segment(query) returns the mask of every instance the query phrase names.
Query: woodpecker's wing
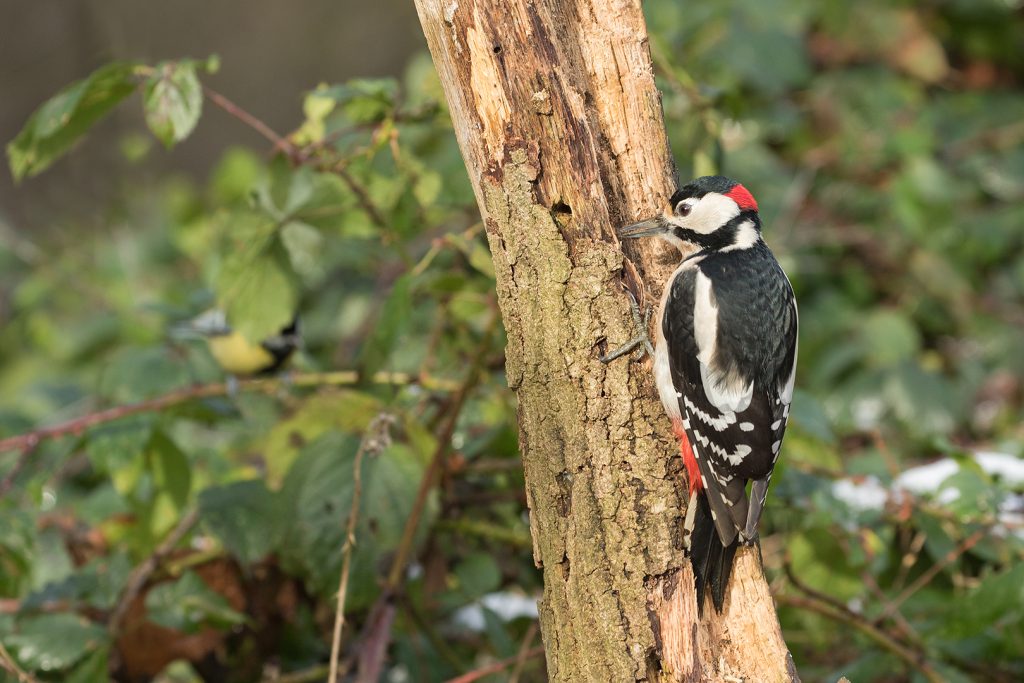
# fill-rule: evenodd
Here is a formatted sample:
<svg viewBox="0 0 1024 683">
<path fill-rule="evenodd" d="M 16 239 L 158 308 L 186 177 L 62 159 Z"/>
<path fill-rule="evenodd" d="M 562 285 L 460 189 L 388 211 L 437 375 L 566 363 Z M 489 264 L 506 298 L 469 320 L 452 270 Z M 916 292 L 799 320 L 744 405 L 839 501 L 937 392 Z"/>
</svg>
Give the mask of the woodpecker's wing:
<svg viewBox="0 0 1024 683">
<path fill-rule="evenodd" d="M 796 311 L 789 282 L 765 247 L 764 253 L 746 249 L 742 261 L 733 252 L 706 256 L 694 268 L 680 269 L 664 304 L 663 331 L 670 348 L 669 364 L 685 429 L 696 458 L 716 529 L 723 545 L 729 546 L 748 525 L 748 516 L 752 511 L 759 519 L 764 491 L 752 501 L 757 510 L 748 507 L 745 486 L 750 479 L 767 481 L 780 448 L 792 395 L 792 381 L 796 350 Z"/>
</svg>

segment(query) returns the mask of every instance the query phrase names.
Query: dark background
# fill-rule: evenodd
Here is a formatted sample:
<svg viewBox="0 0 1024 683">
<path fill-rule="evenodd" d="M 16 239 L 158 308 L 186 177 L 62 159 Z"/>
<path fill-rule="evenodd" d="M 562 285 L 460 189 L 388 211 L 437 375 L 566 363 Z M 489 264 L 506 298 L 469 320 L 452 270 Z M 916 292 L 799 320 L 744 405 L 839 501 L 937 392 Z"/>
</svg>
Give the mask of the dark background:
<svg viewBox="0 0 1024 683">
<path fill-rule="evenodd" d="M 412 1 L 402 0 L 306 0 L 286 3 L 263 0 L 226 2 L 133 0 L 0 0 L 0 141 L 9 142 L 40 103 L 65 86 L 112 59 L 152 61 L 190 56 L 199 59 L 215 54 L 221 56 L 221 70 L 204 81 L 278 131 L 289 131 L 303 120 L 298 94 L 322 82 L 335 83 L 355 76 L 370 77 L 401 74 L 412 52 L 426 48 Z M 81 218 L 107 205 L 119 188 L 114 181 L 129 171 L 117 144 L 123 134 L 143 131 L 140 103 L 136 96 L 100 124 L 74 152 L 45 173 L 15 188 L 9 171 L 0 172 L 0 223 L 8 223 L 18 231 L 54 230 L 53 222 L 71 211 Z M 172 170 L 202 178 L 224 149 L 238 143 L 260 147 L 263 139 L 206 102 L 207 110 L 194 134 L 171 152 L 151 152 L 143 165 L 131 165 L 133 182 Z"/>
</svg>

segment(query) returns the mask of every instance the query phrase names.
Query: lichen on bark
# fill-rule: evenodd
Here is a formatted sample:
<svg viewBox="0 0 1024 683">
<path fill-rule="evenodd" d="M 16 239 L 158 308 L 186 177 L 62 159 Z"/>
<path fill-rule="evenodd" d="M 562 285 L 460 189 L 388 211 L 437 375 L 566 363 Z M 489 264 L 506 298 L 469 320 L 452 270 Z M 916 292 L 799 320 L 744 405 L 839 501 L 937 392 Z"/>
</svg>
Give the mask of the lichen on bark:
<svg viewBox="0 0 1024 683">
<path fill-rule="evenodd" d="M 664 572 L 682 556 L 677 525 L 682 515 L 678 471 L 673 471 L 658 434 L 662 417 L 641 394 L 621 390 L 631 383 L 629 363 L 602 366 L 598 341 L 610 334 L 625 340 L 632 332 L 622 315 L 621 301 L 609 294 L 620 290 L 622 254 L 604 240 L 577 241 L 572 256 L 553 213 L 537 204 L 533 189 L 540 170 L 535 148 L 520 143 L 506 150 L 506 164 L 483 180 L 487 232 L 497 274 L 499 302 L 509 335 L 506 357 L 508 381 L 519 397 L 521 433 L 536 560 L 545 570 L 545 591 L 541 606 L 543 632 L 559 636 L 545 641 L 549 650 L 566 650 L 563 657 L 549 651 L 549 662 L 558 667 L 568 661 L 574 672 L 568 678 L 551 671 L 552 680 L 634 680 L 646 677 L 646 658 L 654 647 L 643 577 Z M 579 655 L 617 641 L 620 654 L 598 658 Z"/>
<path fill-rule="evenodd" d="M 654 244 L 618 245 L 613 227 L 658 212 L 673 190 L 673 173 L 639 3 L 619 0 L 415 0 L 422 26 L 444 88 L 459 142 L 485 223 L 496 274 L 498 297 L 508 337 L 507 378 L 519 401 L 519 425 L 535 559 L 545 578 L 539 613 L 550 679 L 554 681 L 720 681 L 725 673 L 753 680 L 789 680 L 785 648 L 759 566 L 740 558 L 742 594 L 730 590 L 725 615 L 697 622 L 696 603 L 681 544 L 686 482 L 668 421 L 655 395 L 649 362 L 601 364 L 598 356 L 635 335 L 623 285 L 652 302 L 680 256 Z"/>
</svg>

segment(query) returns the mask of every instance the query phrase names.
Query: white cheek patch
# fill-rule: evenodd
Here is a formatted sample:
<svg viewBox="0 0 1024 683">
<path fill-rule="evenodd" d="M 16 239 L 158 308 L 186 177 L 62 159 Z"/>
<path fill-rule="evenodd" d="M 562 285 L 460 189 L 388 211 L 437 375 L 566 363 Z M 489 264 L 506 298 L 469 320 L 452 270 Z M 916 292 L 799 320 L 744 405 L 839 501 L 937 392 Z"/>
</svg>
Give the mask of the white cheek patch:
<svg viewBox="0 0 1024 683">
<path fill-rule="evenodd" d="M 721 227 L 740 214 L 740 209 L 734 200 L 721 194 L 712 192 L 707 194 L 696 203 L 688 216 L 675 219 L 679 225 L 698 233 L 709 234 Z"/>
</svg>

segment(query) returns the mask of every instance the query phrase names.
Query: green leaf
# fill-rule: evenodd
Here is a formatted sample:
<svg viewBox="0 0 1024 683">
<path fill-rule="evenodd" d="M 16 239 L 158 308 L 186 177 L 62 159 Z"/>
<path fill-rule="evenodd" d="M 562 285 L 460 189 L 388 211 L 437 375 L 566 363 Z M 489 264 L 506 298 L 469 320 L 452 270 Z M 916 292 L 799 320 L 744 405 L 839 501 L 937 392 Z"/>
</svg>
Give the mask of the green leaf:
<svg viewBox="0 0 1024 683">
<path fill-rule="evenodd" d="M 222 204 L 229 204 L 239 202 L 248 198 L 253 189 L 265 174 L 262 161 L 250 150 L 239 147 L 235 147 L 228 150 L 221 158 L 212 172 L 210 184 L 216 202 Z"/>
<path fill-rule="evenodd" d="M 160 536 L 176 524 L 188 500 L 191 487 L 191 469 L 187 456 L 163 431 L 156 431 L 149 444 L 149 466 L 153 484 L 153 498 L 150 513 L 150 528 L 155 536 Z"/>
<path fill-rule="evenodd" d="M 369 394 L 348 390 L 312 395 L 288 418 L 278 423 L 268 437 L 265 455 L 268 479 L 272 487 L 279 484 L 303 448 L 326 432 L 333 430 L 355 434 L 362 433 L 373 418 L 381 412 L 383 407 L 379 399 Z"/>
<path fill-rule="evenodd" d="M 148 78 L 144 87 L 143 101 L 146 123 L 155 136 L 168 148 L 185 139 L 194 129 L 201 113 L 203 96 L 202 87 L 197 76 L 195 63 L 186 60 L 179 62 L 163 62 L 155 66 L 153 75 Z"/>
<path fill-rule="evenodd" d="M 495 276 L 492 258 L 488 248 L 478 239 L 468 239 L 459 233 L 450 233 L 446 238 L 463 253 L 472 267 L 480 273 L 493 280 Z"/>
<path fill-rule="evenodd" d="M 196 573 L 189 571 L 176 581 L 158 585 L 147 593 L 145 603 L 149 618 L 159 625 L 186 633 L 195 633 L 205 626 L 228 627 L 246 622 L 246 617 L 232 608 L 224 597 L 212 590 Z"/>
<path fill-rule="evenodd" d="M 457 604 L 464 604 L 480 598 L 486 594 L 496 590 L 500 586 L 501 572 L 497 562 L 491 554 L 483 553 L 472 553 L 456 566 L 454 572 L 455 590 L 459 597 Z"/>
<path fill-rule="evenodd" d="M 339 104 L 350 120 L 355 123 L 373 123 L 384 119 L 393 112 L 398 92 L 398 82 L 388 77 L 383 79 L 354 79 L 344 84 L 318 90 L 316 94 L 320 97 L 332 99 Z"/>
<path fill-rule="evenodd" d="M 878 367 L 891 366 L 911 357 L 919 350 L 921 342 L 918 331 L 904 313 L 893 310 L 876 310 L 863 320 L 862 333 L 866 352 L 872 364 Z"/>
<path fill-rule="evenodd" d="M 110 477 L 115 489 L 123 496 L 129 495 L 137 489 L 140 480 L 144 474 L 145 464 L 142 456 L 151 438 L 153 429 L 153 421 L 151 416 L 143 415 L 105 425 L 95 429 L 88 434 L 85 450 L 93 467 Z"/>
<path fill-rule="evenodd" d="M 199 507 L 201 519 L 210 530 L 238 560 L 247 565 L 258 561 L 274 550 L 278 542 L 281 530 L 278 497 L 268 489 L 262 480 L 248 480 L 205 489 L 199 494 Z"/>
<path fill-rule="evenodd" d="M 93 683 L 109 680 L 109 645 L 105 645 L 94 650 L 82 660 L 62 679 L 63 683 Z"/>
<path fill-rule="evenodd" d="M 485 606 L 481 605 L 487 636 L 497 655 L 502 658 L 514 656 L 519 645 L 511 636 L 507 625 L 494 611 Z"/>
<path fill-rule="evenodd" d="M 36 175 L 47 168 L 62 155 L 98 121 L 120 102 L 133 92 L 136 86 L 134 78 L 138 64 L 133 62 L 114 62 L 101 67 L 86 78 L 70 85 L 42 105 L 34 112 L 18 135 L 7 147 L 8 161 L 15 181 Z"/>
<path fill-rule="evenodd" d="M 359 358 L 359 364 L 366 376 L 371 376 L 384 366 L 400 336 L 408 327 L 412 313 L 412 278 L 408 273 L 396 279 L 391 291 L 381 307 L 377 322 L 372 332 L 362 346 Z"/>
<path fill-rule="evenodd" d="M 284 508 L 283 523 L 289 532 L 282 540 L 281 554 L 286 566 L 295 567 L 308 577 L 312 588 L 323 595 L 331 595 L 337 588 L 347 521 L 354 491 L 353 469 L 360 438 L 334 433 L 326 434 L 306 447 L 289 472 L 281 492 Z M 397 546 L 412 508 L 419 482 L 424 472 L 424 462 L 405 445 L 394 444 L 381 453 L 364 457 L 361 469 L 362 492 L 356 529 L 347 602 L 347 609 L 360 609 L 371 604 L 378 589 L 379 577 Z M 418 527 L 417 543 L 437 514 L 436 492 L 432 492 Z"/>
<path fill-rule="evenodd" d="M 946 622 L 944 630 L 951 636 L 961 638 L 973 636 L 994 628 L 1009 628 L 1013 623 L 1018 629 L 1023 617 L 1020 607 L 1024 604 L 1024 564 L 1019 564 L 1002 572 L 989 575 L 973 590 L 957 599 L 952 613 L 956 617 Z"/>
<path fill-rule="evenodd" d="M 106 642 L 107 630 L 80 616 L 67 613 L 43 615 L 19 619 L 16 632 L 5 636 L 3 641 L 14 657 L 27 669 L 48 672 L 64 670 L 78 662 L 89 652 Z"/>
<path fill-rule="evenodd" d="M 290 265 L 284 248 L 277 239 L 276 224 L 265 217 L 249 214 L 237 227 L 239 250 L 232 253 L 224 264 L 217 278 L 218 301 L 232 327 L 241 333 L 250 341 L 256 343 L 278 332 L 293 319 L 298 303 L 298 292 L 295 274 Z"/>
<path fill-rule="evenodd" d="M 125 345 L 109 355 L 98 386 L 101 395 L 114 401 L 125 403 L 138 401 L 162 394 L 188 383 L 191 379 L 188 368 L 169 348 L 161 346 L 150 346 L 142 347 Z"/>
<path fill-rule="evenodd" d="M 41 609 L 48 603 L 66 602 L 73 603 L 81 603 L 104 610 L 112 609 L 122 590 L 132 568 L 131 561 L 126 553 L 116 552 L 111 555 L 98 557 L 59 581 L 48 583 L 40 589 L 29 594 L 21 601 L 21 610 L 30 613 Z"/>
<path fill-rule="evenodd" d="M 320 231 L 314 227 L 300 221 L 291 221 L 281 228 L 281 240 L 289 257 L 293 269 L 307 280 L 316 281 L 324 275 L 324 238 Z"/>
</svg>

